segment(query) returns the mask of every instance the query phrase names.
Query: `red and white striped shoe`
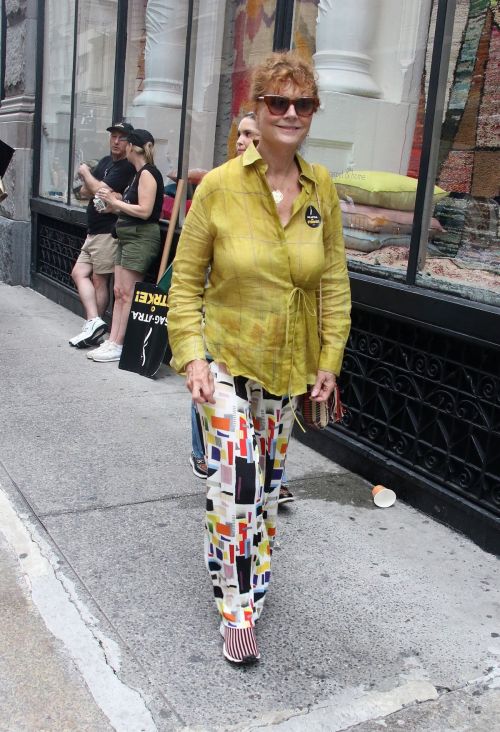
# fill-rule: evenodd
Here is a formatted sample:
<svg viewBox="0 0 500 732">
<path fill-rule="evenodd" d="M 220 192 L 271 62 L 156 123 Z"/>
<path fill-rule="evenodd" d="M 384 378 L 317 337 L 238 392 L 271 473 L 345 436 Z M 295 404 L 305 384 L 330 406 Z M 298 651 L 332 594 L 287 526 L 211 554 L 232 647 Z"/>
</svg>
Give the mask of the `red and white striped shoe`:
<svg viewBox="0 0 500 732">
<path fill-rule="evenodd" d="M 224 657 L 229 661 L 236 664 L 250 664 L 254 663 L 260 659 L 260 654 L 258 650 L 254 627 L 241 629 L 225 626 L 221 623 L 220 631 L 224 638 L 223 653 Z"/>
</svg>

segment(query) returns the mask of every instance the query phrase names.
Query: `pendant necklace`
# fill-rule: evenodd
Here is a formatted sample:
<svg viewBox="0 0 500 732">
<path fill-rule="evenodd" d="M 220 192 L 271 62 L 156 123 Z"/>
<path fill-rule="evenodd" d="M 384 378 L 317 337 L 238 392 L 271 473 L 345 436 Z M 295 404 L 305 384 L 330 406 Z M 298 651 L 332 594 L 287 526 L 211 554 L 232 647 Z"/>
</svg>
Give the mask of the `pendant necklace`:
<svg viewBox="0 0 500 732">
<path fill-rule="evenodd" d="M 279 187 L 273 188 L 272 192 L 272 196 L 276 204 L 279 205 L 284 199 L 284 194 L 281 188 L 294 162 L 294 158 L 285 172 L 281 181 Z"/>
</svg>

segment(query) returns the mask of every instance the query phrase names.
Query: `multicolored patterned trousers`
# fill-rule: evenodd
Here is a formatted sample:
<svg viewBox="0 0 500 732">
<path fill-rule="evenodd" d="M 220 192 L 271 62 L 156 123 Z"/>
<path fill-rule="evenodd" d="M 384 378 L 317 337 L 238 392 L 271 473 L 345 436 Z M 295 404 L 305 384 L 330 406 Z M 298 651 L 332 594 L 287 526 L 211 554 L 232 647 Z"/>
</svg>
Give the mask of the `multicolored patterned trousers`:
<svg viewBox="0 0 500 732">
<path fill-rule="evenodd" d="M 285 457 L 294 417 L 290 398 L 269 394 L 258 383 L 243 377 L 232 377 L 222 364 L 211 363 L 210 367 L 214 377 L 216 404 L 198 404 L 204 432 L 208 466 L 205 550 L 206 563 L 212 580 L 217 607 L 226 625 L 239 628 L 251 627 L 261 614 L 271 575 L 271 554 L 276 532 L 278 498 Z"/>
</svg>

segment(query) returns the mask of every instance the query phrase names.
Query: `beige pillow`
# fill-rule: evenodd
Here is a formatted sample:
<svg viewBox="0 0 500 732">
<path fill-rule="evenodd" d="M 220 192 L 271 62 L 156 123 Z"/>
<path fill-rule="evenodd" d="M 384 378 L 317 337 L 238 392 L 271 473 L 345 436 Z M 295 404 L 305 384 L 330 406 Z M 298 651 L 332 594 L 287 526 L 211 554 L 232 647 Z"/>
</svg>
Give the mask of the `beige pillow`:
<svg viewBox="0 0 500 732">
<path fill-rule="evenodd" d="M 407 234 L 412 232 L 414 215 L 413 211 L 404 211 L 350 203 L 346 201 L 340 201 L 343 225 L 348 229 L 354 229 L 377 233 L 400 234 Z M 438 220 L 433 217 L 430 222 L 429 233 L 431 237 L 445 231 Z"/>
<path fill-rule="evenodd" d="M 409 247 L 411 235 L 399 235 L 399 236 L 388 234 L 372 233 L 364 231 L 352 230 L 344 228 L 343 232 L 344 236 L 344 240 L 346 248 L 368 253 L 382 248 L 388 246 L 402 246 Z"/>
</svg>

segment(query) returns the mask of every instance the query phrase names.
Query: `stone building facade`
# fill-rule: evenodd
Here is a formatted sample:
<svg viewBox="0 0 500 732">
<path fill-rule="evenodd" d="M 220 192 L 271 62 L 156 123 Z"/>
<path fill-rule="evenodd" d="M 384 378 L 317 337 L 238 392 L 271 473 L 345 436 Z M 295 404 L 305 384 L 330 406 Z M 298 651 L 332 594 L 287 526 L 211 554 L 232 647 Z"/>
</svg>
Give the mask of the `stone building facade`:
<svg viewBox="0 0 500 732">
<path fill-rule="evenodd" d="M 34 0 L 5 0 L 2 17 L 2 36 L 4 40 L 3 59 L 3 90 L 0 108 L 0 138 L 16 150 L 4 180 L 8 196 L 0 205 L 0 279 L 11 284 L 30 285 L 31 245 L 31 218 L 30 201 L 32 190 L 33 158 L 33 139 L 36 85 L 37 21 L 38 3 Z"/>
</svg>

